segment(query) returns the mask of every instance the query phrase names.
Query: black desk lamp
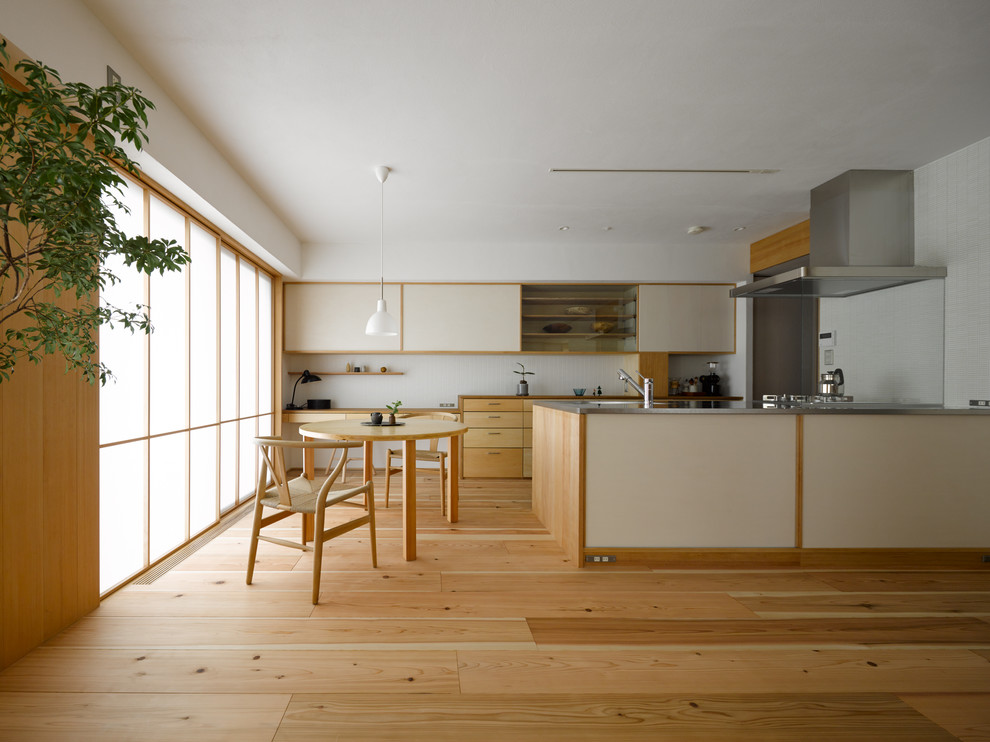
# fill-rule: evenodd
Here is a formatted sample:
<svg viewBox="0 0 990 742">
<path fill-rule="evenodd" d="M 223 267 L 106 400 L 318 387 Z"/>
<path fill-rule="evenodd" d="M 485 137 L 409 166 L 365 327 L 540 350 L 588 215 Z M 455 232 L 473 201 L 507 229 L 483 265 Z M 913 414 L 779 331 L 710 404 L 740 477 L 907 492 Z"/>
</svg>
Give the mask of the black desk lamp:
<svg viewBox="0 0 990 742">
<path fill-rule="evenodd" d="M 295 383 L 290 403 L 285 408 L 290 410 L 295 409 L 302 409 L 301 407 L 297 407 L 294 403 L 294 398 L 297 386 L 300 382 L 304 384 L 321 380 L 321 378 L 315 374 L 311 374 L 309 370 L 304 370 L 301 376 Z"/>
</svg>

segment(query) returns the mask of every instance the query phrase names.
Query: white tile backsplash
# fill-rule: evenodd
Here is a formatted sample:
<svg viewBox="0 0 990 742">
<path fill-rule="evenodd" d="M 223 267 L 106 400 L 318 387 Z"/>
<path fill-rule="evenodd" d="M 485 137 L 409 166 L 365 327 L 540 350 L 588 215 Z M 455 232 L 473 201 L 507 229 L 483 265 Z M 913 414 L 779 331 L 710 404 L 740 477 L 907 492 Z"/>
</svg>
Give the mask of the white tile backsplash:
<svg viewBox="0 0 990 742">
<path fill-rule="evenodd" d="M 604 395 L 632 394 L 617 377 L 617 369 L 624 368 L 633 374 L 637 367 L 636 355 L 413 354 L 403 355 L 352 354 L 302 355 L 286 355 L 286 371 L 343 372 L 347 363 L 377 370 L 384 366 L 403 375 L 362 374 L 358 376 L 323 376 L 321 381 L 298 386 L 295 404 L 301 404 L 310 398 L 330 398 L 334 407 L 379 407 L 398 398 L 407 407 L 438 407 L 441 402 L 457 403 L 459 395 L 514 395 L 520 378 L 515 372 L 521 363 L 535 375 L 527 376 L 531 395 L 571 395 L 573 388 L 585 388 L 588 395 L 600 384 Z M 741 396 L 745 394 L 744 359 L 736 355 L 689 355 L 670 357 L 671 376 L 695 376 L 708 373 L 706 361 L 718 360 L 723 394 Z M 288 402 L 297 376 L 286 375 L 283 379 L 284 403 Z M 666 388 L 667 380 L 657 380 L 657 394 Z"/>
<path fill-rule="evenodd" d="M 861 402 L 923 403 L 942 404 L 943 376 L 943 357 L 944 293 L 943 282 L 935 280 L 839 299 L 821 299 L 819 323 L 822 330 L 834 330 L 836 338 L 832 365 L 825 366 L 823 349 L 819 349 L 819 367 L 822 372 L 841 367 L 845 378 L 844 393 Z"/>
<path fill-rule="evenodd" d="M 970 399 L 990 399 L 990 137 L 922 167 L 915 171 L 915 254 L 917 264 L 948 266 L 948 275 L 945 281 L 945 405 L 967 405 Z"/>
<path fill-rule="evenodd" d="M 296 396 L 297 405 L 309 398 L 332 398 L 334 407 L 379 407 L 398 398 L 406 407 L 437 407 L 442 402 L 457 402 L 458 395 L 486 394 L 514 396 L 520 376 L 512 372 L 521 369 L 515 364 L 520 363 L 535 374 L 527 376 L 531 395 L 571 395 L 573 388 L 586 388 L 588 394 L 600 384 L 605 395 L 623 394 L 623 385 L 617 375 L 617 369 L 624 366 L 631 372 L 635 367 L 634 356 L 612 355 L 545 356 L 508 354 L 436 354 L 382 355 L 364 354 L 334 355 L 292 355 L 286 356 L 288 370 L 300 371 L 305 368 L 318 375 L 320 371 L 344 371 L 346 363 L 378 369 L 382 366 L 404 373 L 400 376 L 384 376 L 374 373 L 357 376 L 324 376 L 321 381 L 299 386 Z M 296 376 L 285 378 L 283 384 L 295 382 Z M 291 394 L 291 384 L 286 388 L 285 401 Z"/>
</svg>

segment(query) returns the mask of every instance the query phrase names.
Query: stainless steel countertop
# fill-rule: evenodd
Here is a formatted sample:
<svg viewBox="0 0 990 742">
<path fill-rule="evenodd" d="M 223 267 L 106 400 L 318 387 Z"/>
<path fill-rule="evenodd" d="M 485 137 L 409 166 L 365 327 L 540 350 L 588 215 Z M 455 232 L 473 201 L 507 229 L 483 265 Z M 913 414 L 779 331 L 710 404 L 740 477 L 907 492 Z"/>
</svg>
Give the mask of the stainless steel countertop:
<svg viewBox="0 0 990 742">
<path fill-rule="evenodd" d="M 533 405 L 579 414 L 761 414 L 765 415 L 826 414 L 883 414 L 990 415 L 990 408 L 952 407 L 937 405 L 883 403 L 846 403 L 824 404 L 798 408 L 764 408 L 762 402 L 665 400 L 654 403 L 654 407 L 647 409 L 637 402 L 547 401 L 535 401 Z"/>
</svg>

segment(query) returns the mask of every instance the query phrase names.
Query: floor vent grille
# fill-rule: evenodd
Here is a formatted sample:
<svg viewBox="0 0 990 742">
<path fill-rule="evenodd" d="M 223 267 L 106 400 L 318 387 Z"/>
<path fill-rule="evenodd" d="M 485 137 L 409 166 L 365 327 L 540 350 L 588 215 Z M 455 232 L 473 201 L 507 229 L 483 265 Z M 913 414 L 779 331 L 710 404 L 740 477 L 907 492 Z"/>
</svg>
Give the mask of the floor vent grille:
<svg viewBox="0 0 990 742">
<path fill-rule="evenodd" d="M 253 500 L 249 500 L 225 515 L 217 525 L 200 535 L 178 550 L 153 566 L 132 581 L 132 584 L 143 585 L 153 584 L 156 580 L 195 553 L 201 548 L 219 536 L 241 519 L 253 504 Z"/>
</svg>

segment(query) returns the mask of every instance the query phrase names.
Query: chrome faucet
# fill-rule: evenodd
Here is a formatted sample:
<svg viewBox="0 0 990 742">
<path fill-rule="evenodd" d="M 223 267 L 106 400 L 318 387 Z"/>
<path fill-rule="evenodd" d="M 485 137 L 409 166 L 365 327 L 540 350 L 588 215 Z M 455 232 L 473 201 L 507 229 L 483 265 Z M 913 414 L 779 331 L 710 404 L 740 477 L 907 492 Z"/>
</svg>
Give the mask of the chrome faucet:
<svg viewBox="0 0 990 742">
<path fill-rule="evenodd" d="M 632 386 L 635 391 L 643 397 L 644 407 L 652 408 L 654 400 L 654 379 L 645 377 L 637 371 L 637 373 L 643 380 L 643 385 L 641 386 L 634 380 L 628 372 L 621 368 L 617 370 L 619 378 L 628 384 Z"/>
</svg>

